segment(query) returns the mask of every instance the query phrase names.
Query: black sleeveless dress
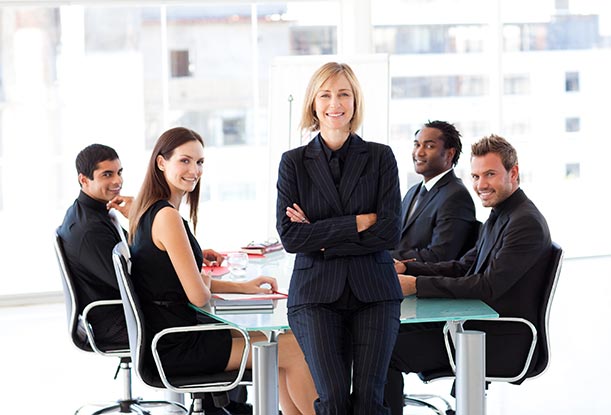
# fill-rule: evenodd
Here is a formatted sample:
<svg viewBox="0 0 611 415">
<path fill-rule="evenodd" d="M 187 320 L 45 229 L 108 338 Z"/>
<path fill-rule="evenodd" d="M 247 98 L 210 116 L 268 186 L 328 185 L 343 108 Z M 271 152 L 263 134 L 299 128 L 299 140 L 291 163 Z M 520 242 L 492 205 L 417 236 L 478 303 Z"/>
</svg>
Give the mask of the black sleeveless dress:
<svg viewBox="0 0 611 415">
<path fill-rule="evenodd" d="M 175 208 L 168 202 L 163 200 L 155 203 L 147 210 L 140 220 L 131 249 L 132 271 L 132 279 L 142 307 L 145 322 L 144 327 L 148 348 L 145 355 L 148 361 L 146 366 L 150 368 L 155 367 L 150 349 L 150 345 L 155 334 L 168 327 L 195 325 L 202 322 L 216 321 L 199 313 L 188 306 L 188 299 L 166 251 L 159 250 L 153 243 L 151 234 L 152 224 L 157 213 L 164 208 Z M 167 376 L 223 372 L 229 359 L 231 348 L 231 335 L 228 330 L 177 334 L 164 337 L 164 341 L 157 344 L 164 369 Z M 189 229 L 187 221 L 183 220 L 199 270 L 203 262 L 202 251 L 196 239 Z"/>
</svg>

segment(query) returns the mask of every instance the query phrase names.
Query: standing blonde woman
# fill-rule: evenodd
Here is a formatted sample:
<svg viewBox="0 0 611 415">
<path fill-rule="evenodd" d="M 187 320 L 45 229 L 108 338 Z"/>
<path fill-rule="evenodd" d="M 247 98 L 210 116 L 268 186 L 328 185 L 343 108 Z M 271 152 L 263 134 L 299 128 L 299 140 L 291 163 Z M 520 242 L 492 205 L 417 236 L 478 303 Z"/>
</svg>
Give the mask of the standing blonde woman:
<svg viewBox="0 0 611 415">
<path fill-rule="evenodd" d="M 149 346 L 154 335 L 166 327 L 193 325 L 201 321 L 202 317 L 188 306 L 189 302 L 197 306 L 204 306 L 209 300 L 213 291 L 249 293 L 268 292 L 278 287 L 274 278 L 260 277 L 241 283 L 210 279 L 208 275 L 201 272 L 203 260 L 202 250 L 187 223 L 178 212 L 184 199 L 190 206 L 190 217 L 194 230 L 197 224 L 200 183 L 204 160 L 204 142 L 195 131 L 178 127 L 164 132 L 157 141 L 152 153 L 142 187 L 133 205 L 130 217 L 130 229 L 133 281 L 141 302 L 146 321 Z M 232 338 L 230 331 L 211 331 L 176 335 L 159 345 L 160 356 L 169 375 L 229 371 L 238 369 L 244 344 L 243 338 Z M 292 333 L 279 336 L 279 369 L 280 401 L 284 414 L 314 414 L 313 404 L 316 394 L 310 373 Z M 266 340 L 262 333 L 251 333 L 253 342 Z M 149 349 L 147 356 L 152 366 L 152 356 Z M 250 356 L 247 367 L 251 367 Z"/>
<path fill-rule="evenodd" d="M 289 291 L 288 308 L 289 323 L 304 353 L 314 379 L 319 398 L 315 404 L 317 414 L 351 414 L 374 415 L 389 413 L 383 404 L 383 391 L 390 359 L 399 326 L 400 304 L 403 297 L 389 251 L 398 243 L 400 231 L 400 195 L 396 161 L 389 146 L 365 141 L 355 133 L 361 122 L 363 114 L 362 92 L 354 73 L 347 64 L 327 63 L 314 73 L 306 90 L 301 127 L 308 132 L 320 131 L 307 145 L 286 152 L 281 159 L 278 178 L 277 228 L 286 251 L 297 253 Z"/>
</svg>

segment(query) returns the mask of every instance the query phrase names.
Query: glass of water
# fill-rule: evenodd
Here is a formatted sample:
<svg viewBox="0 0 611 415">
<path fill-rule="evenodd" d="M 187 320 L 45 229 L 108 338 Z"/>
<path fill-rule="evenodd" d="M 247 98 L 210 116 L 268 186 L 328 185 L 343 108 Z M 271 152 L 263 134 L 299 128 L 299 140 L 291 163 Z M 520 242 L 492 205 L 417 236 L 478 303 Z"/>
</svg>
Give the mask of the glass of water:
<svg viewBox="0 0 611 415">
<path fill-rule="evenodd" d="M 249 260 L 247 254 L 243 252 L 232 252 L 227 254 L 227 263 L 233 280 L 244 280 L 246 277 L 246 271 L 248 264 Z"/>
</svg>

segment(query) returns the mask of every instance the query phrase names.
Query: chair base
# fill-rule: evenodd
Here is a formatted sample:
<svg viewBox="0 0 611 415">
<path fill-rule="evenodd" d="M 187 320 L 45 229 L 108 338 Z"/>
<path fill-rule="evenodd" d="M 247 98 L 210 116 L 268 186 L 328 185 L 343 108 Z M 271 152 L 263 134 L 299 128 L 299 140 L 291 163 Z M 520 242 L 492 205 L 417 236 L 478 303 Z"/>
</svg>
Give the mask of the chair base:
<svg viewBox="0 0 611 415">
<path fill-rule="evenodd" d="M 192 394 L 192 402 L 187 415 L 205 415 L 205 412 L 203 408 L 203 393 L 196 393 Z M 223 408 L 220 408 L 221 411 L 223 411 Z"/>
<path fill-rule="evenodd" d="M 442 397 L 437 395 L 421 394 L 416 394 L 412 395 L 404 395 L 404 406 L 416 406 L 425 407 L 429 409 L 438 415 L 455 415 L 455 412 L 452 408 L 450 404 L 446 399 Z M 438 399 L 442 401 L 446 406 L 445 412 L 440 409 L 434 405 L 426 401 L 430 399 Z"/>
<path fill-rule="evenodd" d="M 162 406 L 172 406 L 180 410 L 175 413 L 187 414 L 189 411 L 185 406 L 179 403 L 175 402 L 161 400 L 157 401 L 148 401 L 137 399 L 133 399 L 131 400 L 121 400 L 111 405 L 105 406 L 91 413 L 91 415 L 99 415 L 112 412 L 119 413 L 146 415 L 150 415 L 150 411 L 147 406 L 155 407 Z M 88 406 L 92 406 L 92 404 L 88 404 L 83 406 L 76 411 L 75 410 L 75 415 L 79 415 L 83 408 Z"/>
</svg>

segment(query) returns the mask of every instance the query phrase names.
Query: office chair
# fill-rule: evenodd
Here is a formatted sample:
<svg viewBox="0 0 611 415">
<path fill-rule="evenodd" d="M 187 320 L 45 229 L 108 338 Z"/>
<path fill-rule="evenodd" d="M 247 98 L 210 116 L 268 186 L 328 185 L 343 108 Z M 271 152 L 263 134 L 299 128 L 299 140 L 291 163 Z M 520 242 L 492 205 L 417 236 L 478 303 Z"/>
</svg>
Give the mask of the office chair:
<svg viewBox="0 0 611 415">
<path fill-rule="evenodd" d="M 61 238 L 56 230 L 54 244 L 55 251 L 60 271 L 66 308 L 68 328 L 73 344 L 79 349 L 86 352 L 93 352 L 100 355 L 119 358 L 120 362 L 115 377 L 121 372 L 123 381 L 123 396 L 113 404 L 102 407 L 91 415 L 96 415 L 118 410 L 122 413 L 150 414 L 145 406 L 156 407 L 162 405 L 169 405 L 181 407 L 185 411 L 184 407 L 176 403 L 167 401 L 145 401 L 139 398 L 132 398 L 131 377 L 131 359 L 128 345 L 120 346 L 108 346 L 97 343 L 94 334 L 94 330 L 87 318 L 90 312 L 96 308 L 121 306 L 121 300 L 101 300 L 90 303 L 84 309 L 82 315 L 78 315 L 79 303 L 75 288 L 75 281 L 68 265 Z M 74 411 L 77 415 L 87 404 Z"/>
<path fill-rule="evenodd" d="M 190 393 L 193 399 L 188 414 L 203 414 L 202 401 L 205 392 L 225 392 L 239 385 L 252 384 L 252 375 L 250 371 L 246 371 L 246 366 L 250 343 L 247 332 L 239 328 L 222 323 L 204 324 L 166 328 L 154 336 L 150 346 L 156 367 L 147 367 L 144 356 L 148 349 L 146 342 L 145 322 L 138 298 L 133 286 L 129 269 L 129 261 L 127 255 L 127 248 L 123 243 L 118 243 L 113 250 L 113 261 L 123 304 L 127 325 L 130 348 L 132 359 L 135 364 L 136 373 L 144 383 L 153 388 L 160 389 L 167 389 L 180 393 Z M 215 330 L 229 330 L 236 330 L 244 339 L 245 344 L 239 369 L 235 371 L 210 374 L 175 376 L 167 376 L 158 352 L 158 344 L 163 337 L 175 333 L 193 332 Z"/>
<path fill-rule="evenodd" d="M 527 353 L 524 365 L 520 373 L 512 376 L 486 376 L 486 389 L 491 382 L 506 382 L 518 385 L 528 379 L 532 379 L 541 375 L 549 367 L 550 356 L 549 319 L 553 300 L 561 271 L 563 258 L 563 250 L 557 243 L 553 242 L 541 296 L 541 301 L 538 316 L 538 321 L 534 323 L 522 318 L 506 317 L 501 317 L 492 321 L 496 323 L 522 324 L 528 327 L 532 335 L 531 345 Z M 434 370 L 418 373 L 419 378 L 426 383 L 442 378 L 453 377 L 456 370 L 452 347 L 450 343 L 449 326 L 447 322 L 443 329 L 445 342 L 451 368 Z M 445 414 L 451 415 L 455 413 L 448 401 L 440 396 L 415 394 L 404 396 L 405 405 L 424 406 L 441 415 L 445 415 L 442 411 L 425 401 L 432 398 L 437 398 L 443 401 L 446 407 Z M 474 319 L 469 321 L 491 321 Z"/>
</svg>

